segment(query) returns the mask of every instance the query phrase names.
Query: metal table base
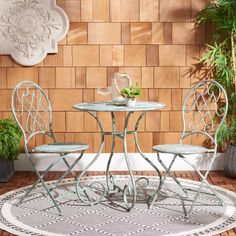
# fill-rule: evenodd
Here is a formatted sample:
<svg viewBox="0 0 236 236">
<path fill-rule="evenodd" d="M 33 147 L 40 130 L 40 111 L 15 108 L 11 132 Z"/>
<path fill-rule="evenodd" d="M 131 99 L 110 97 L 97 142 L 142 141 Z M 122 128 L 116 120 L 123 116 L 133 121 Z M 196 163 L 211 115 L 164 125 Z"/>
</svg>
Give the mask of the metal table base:
<svg viewBox="0 0 236 236">
<path fill-rule="evenodd" d="M 134 135 L 135 146 L 140 154 L 144 159 L 147 162 L 155 169 L 159 176 L 161 183 L 161 174 L 159 170 L 156 166 L 152 161 L 148 159 L 142 151 L 139 145 L 138 140 L 138 129 L 140 122 L 146 113 L 148 111 L 160 109 L 166 106 L 162 103 L 150 102 L 138 102 L 136 106 L 131 108 L 124 106 L 116 106 L 111 103 L 103 103 L 85 103 L 74 105 L 73 107 L 78 110 L 88 112 L 96 121 L 100 129 L 101 133 L 101 143 L 99 148 L 95 156 L 91 162 L 84 169 L 77 179 L 76 191 L 78 196 L 81 201 L 87 204 L 92 205 L 96 204 L 102 201 L 105 197 L 111 199 L 112 195 L 121 192 L 123 195 L 123 200 L 126 210 L 129 211 L 134 207 L 137 199 L 137 188 L 139 185 L 139 181 L 145 181 L 144 187 L 147 187 L 149 183 L 148 179 L 144 177 L 139 178 L 135 180 L 130 164 L 128 157 L 127 144 L 127 135 Z M 88 186 L 83 186 L 81 179 L 87 171 L 99 157 L 104 146 L 105 138 L 106 135 L 112 135 L 112 142 L 110 154 L 108 162 L 106 168 L 106 187 L 103 183 L 95 182 Z M 125 160 L 130 178 L 130 182 L 125 184 L 123 188 L 117 185 L 115 175 L 111 174 L 110 167 L 112 160 L 117 137 L 123 139 L 123 151 Z M 105 132 L 101 122 L 96 114 L 98 111 L 110 112 L 111 116 L 112 124 L 112 132 Z M 114 113 L 119 111 L 126 112 L 124 127 L 122 131 L 117 131 L 116 126 Z M 134 130 L 128 130 L 128 126 L 130 119 L 131 115 L 137 111 L 141 111 L 141 115 L 138 118 L 134 127 Z M 100 196 L 95 198 L 89 193 L 90 191 L 100 193 L 95 196 Z M 147 203 L 150 201 L 147 199 Z"/>
</svg>

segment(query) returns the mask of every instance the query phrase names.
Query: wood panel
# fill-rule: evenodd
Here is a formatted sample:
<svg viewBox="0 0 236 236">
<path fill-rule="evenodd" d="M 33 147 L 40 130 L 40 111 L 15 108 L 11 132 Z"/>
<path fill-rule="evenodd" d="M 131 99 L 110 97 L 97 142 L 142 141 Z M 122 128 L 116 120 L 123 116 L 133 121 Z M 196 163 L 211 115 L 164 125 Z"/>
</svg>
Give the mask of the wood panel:
<svg viewBox="0 0 236 236">
<path fill-rule="evenodd" d="M 68 34 L 59 44 L 58 53 L 48 55 L 43 62 L 33 67 L 24 67 L 17 64 L 10 56 L 0 55 L 0 117 L 10 116 L 10 104 L 12 89 L 19 82 L 27 79 L 35 82 L 48 91 L 52 104 L 52 108 L 56 115 L 55 120 L 55 130 L 61 139 L 66 138 L 71 134 L 79 133 L 79 137 L 86 140 L 91 132 L 97 132 L 97 125 L 93 119 L 85 114 L 78 114 L 71 108 L 74 103 L 94 101 L 110 100 L 110 96 L 103 96 L 97 93 L 97 88 L 110 86 L 112 77 L 115 72 L 126 72 L 131 76 L 133 84 L 138 83 L 142 89 L 140 100 L 160 101 L 166 103 L 166 108 L 159 112 L 147 114 L 147 120 L 142 127 L 143 136 L 152 139 L 151 143 L 155 143 L 155 137 L 159 137 L 159 142 L 175 141 L 181 126 L 179 116 L 175 117 L 175 111 L 178 115 L 181 110 L 181 104 L 188 88 L 196 82 L 205 72 L 204 67 L 199 74 L 191 74 L 198 59 L 205 40 L 206 27 L 196 28 L 193 20 L 196 15 L 210 0 L 73 0 L 57 0 L 58 5 L 62 7 L 69 17 L 70 25 Z M 145 146 L 145 139 L 140 139 L 141 145 Z M 107 114 L 102 114 L 105 123 Z M 77 120 L 82 120 L 83 122 L 76 124 Z M 125 120 L 121 117 L 117 122 Z M 123 123 L 117 125 L 123 128 Z M 106 150 L 110 148 L 108 142 Z M 46 138 L 39 141 L 45 142 Z M 134 118 L 131 125 L 133 126 Z"/>
</svg>

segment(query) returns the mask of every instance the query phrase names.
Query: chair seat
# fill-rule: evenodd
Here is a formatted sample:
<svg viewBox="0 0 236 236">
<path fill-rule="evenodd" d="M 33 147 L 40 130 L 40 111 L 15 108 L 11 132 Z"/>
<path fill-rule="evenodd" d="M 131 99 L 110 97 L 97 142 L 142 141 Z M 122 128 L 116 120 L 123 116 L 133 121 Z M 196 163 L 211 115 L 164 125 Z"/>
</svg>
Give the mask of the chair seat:
<svg viewBox="0 0 236 236">
<path fill-rule="evenodd" d="M 55 144 L 48 144 L 35 147 L 32 151 L 34 152 L 41 153 L 70 153 L 78 151 L 82 151 L 88 149 L 89 145 L 80 143 L 59 143 Z"/>
<path fill-rule="evenodd" d="M 186 155 L 189 154 L 199 154 L 208 152 L 208 149 L 204 147 L 200 146 L 189 145 L 181 144 L 167 144 L 163 145 L 158 145 L 153 147 L 153 150 L 158 152 L 165 153 L 182 154 Z"/>
</svg>

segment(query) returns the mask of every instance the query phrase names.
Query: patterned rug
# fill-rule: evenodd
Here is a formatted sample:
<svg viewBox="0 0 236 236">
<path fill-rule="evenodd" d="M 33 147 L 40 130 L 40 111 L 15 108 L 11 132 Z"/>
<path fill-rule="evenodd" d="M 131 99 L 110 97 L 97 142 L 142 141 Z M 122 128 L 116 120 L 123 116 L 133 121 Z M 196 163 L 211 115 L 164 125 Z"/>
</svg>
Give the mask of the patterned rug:
<svg viewBox="0 0 236 236">
<path fill-rule="evenodd" d="M 182 236 L 213 235 L 227 230 L 236 226 L 236 193 L 227 190 L 219 187 L 213 187 L 225 202 L 225 206 L 220 206 L 216 198 L 207 194 L 201 194 L 198 203 L 189 219 L 184 218 L 182 203 L 176 195 L 181 195 L 179 187 L 168 178 L 165 184 L 164 189 L 165 194 L 172 195 L 172 197 L 160 196 L 152 209 L 148 209 L 147 205 L 144 199 L 150 195 L 158 184 L 158 177 L 149 177 L 149 185 L 146 186 L 147 183 L 139 183 L 138 198 L 136 205 L 129 213 L 124 210 L 121 195 L 116 194 L 109 199 L 104 199 L 98 204 L 94 206 L 89 206 L 80 201 L 76 194 L 68 195 L 69 191 L 75 190 L 74 179 L 66 179 L 57 191 L 58 196 L 65 195 L 59 200 L 63 215 L 60 216 L 48 198 L 43 194 L 39 192 L 29 197 L 20 205 L 16 206 L 17 201 L 27 190 L 29 186 L 12 191 L 5 194 L 0 197 L 0 228 L 17 235 L 67 235 L 72 236 L 76 235 L 83 236 L 130 236 L 177 235 Z M 97 176 L 83 178 L 83 185 L 88 186 L 95 181 L 105 182 L 105 176 Z M 129 180 L 128 176 L 118 176 L 116 180 L 118 185 L 121 187 Z M 186 187 L 194 189 L 198 186 L 198 182 L 190 181 L 181 179 Z M 93 186 L 94 194 L 101 194 L 97 187 Z M 48 182 L 50 186 L 54 182 Z"/>
</svg>

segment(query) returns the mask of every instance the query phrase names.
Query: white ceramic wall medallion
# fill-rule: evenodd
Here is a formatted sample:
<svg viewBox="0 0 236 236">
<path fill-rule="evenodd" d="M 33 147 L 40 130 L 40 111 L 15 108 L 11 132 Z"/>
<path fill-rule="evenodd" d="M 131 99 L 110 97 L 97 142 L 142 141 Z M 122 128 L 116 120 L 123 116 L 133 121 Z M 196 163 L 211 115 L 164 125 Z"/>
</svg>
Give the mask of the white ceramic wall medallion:
<svg viewBox="0 0 236 236">
<path fill-rule="evenodd" d="M 46 57 L 47 53 L 57 53 L 58 47 L 57 43 L 65 36 L 69 28 L 69 21 L 67 16 L 63 10 L 56 5 L 56 0 L 0 0 L 0 54 L 10 54 L 17 63 L 27 66 L 31 66 L 39 63 Z"/>
</svg>

